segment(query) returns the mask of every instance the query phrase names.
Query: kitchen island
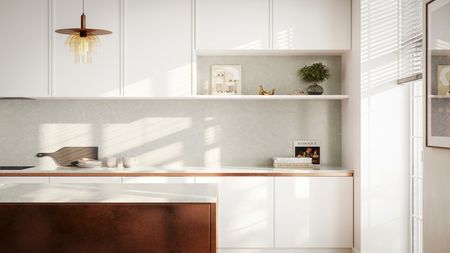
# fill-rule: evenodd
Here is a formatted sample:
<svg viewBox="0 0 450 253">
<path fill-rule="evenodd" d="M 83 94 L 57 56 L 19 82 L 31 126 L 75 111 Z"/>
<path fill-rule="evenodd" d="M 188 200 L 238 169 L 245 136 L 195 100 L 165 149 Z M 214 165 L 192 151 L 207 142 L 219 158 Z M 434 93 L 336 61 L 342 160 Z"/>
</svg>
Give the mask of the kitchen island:
<svg viewBox="0 0 450 253">
<path fill-rule="evenodd" d="M 206 184 L 68 184 L 2 184 L 0 188 L 0 230 L 3 234 L 0 238 L 1 252 L 194 252 L 216 252 L 216 215 L 217 193 L 215 185 Z"/>
<path fill-rule="evenodd" d="M 295 250 L 302 252 L 331 252 L 348 253 L 352 251 L 353 243 L 353 171 L 336 166 L 322 166 L 310 169 L 284 169 L 254 166 L 256 167 L 224 167 L 220 168 L 194 167 L 173 168 L 167 167 L 111 168 L 84 169 L 78 168 L 58 168 L 51 170 L 47 168 L 33 168 L 17 171 L 7 170 L 0 171 L 0 183 L 18 183 L 23 185 L 34 183 L 63 185 L 82 184 L 116 184 L 130 185 L 179 184 L 194 185 L 213 184 L 217 186 L 218 197 L 217 214 L 217 246 L 220 253 L 289 252 Z"/>
</svg>

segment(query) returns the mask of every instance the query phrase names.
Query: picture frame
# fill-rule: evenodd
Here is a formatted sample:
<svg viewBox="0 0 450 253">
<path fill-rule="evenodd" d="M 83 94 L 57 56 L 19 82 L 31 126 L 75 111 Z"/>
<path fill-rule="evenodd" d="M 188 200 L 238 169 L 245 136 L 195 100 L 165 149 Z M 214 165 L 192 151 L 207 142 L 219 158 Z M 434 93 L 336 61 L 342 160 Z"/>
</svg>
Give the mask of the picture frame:
<svg viewBox="0 0 450 253">
<path fill-rule="evenodd" d="M 437 67 L 437 74 L 436 78 L 437 84 L 437 90 L 438 96 L 450 96 L 450 64 L 438 64 Z"/>
<path fill-rule="evenodd" d="M 242 65 L 211 65 L 211 95 L 242 95 Z"/>
<path fill-rule="evenodd" d="M 450 39 L 450 33 L 447 28 L 447 24 L 440 22 L 440 18 L 433 19 L 433 15 L 440 15 L 449 11 L 449 6 L 439 4 L 439 1 L 431 1 L 426 4 L 425 12 L 425 69 L 424 73 L 425 81 L 425 116 L 426 122 L 425 126 L 426 146 L 429 147 L 450 149 L 450 93 L 448 84 L 450 84 L 450 45 L 442 44 L 442 39 Z"/>
<path fill-rule="evenodd" d="M 312 164 L 315 165 L 320 165 L 321 162 L 320 157 L 321 156 L 320 149 L 320 144 L 318 140 L 295 140 L 294 143 L 293 147 L 294 153 L 294 157 L 299 158 L 312 158 Z"/>
</svg>

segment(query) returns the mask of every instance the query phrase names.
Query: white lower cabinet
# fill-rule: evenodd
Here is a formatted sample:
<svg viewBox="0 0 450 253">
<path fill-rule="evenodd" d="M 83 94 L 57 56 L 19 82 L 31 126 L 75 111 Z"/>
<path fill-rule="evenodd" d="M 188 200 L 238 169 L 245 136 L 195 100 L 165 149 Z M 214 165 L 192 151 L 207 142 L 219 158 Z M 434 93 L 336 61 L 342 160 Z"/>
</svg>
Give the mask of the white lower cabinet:
<svg viewBox="0 0 450 253">
<path fill-rule="evenodd" d="M 123 177 L 122 180 L 123 183 L 167 183 L 171 184 L 186 183 L 195 183 L 195 178 L 193 177 Z"/>
<path fill-rule="evenodd" d="M 350 248 L 342 249 L 328 248 L 330 249 L 322 248 L 308 248 L 286 249 L 274 248 L 272 249 L 220 249 L 219 248 L 218 253 L 353 253 L 352 249 Z"/>
<path fill-rule="evenodd" d="M 0 177 L 0 184 L 4 184 L 8 183 L 17 184 L 36 183 L 49 183 L 49 177 L 24 177 L 20 176 L 22 177 Z"/>
<path fill-rule="evenodd" d="M 353 177 L 347 177 L 181 177 L 56 177 L 0 177 L 0 183 L 118 183 L 200 183 L 217 184 L 218 190 L 218 242 L 219 252 L 226 253 L 244 252 L 261 253 L 285 253 L 289 252 L 304 253 L 350 253 L 353 246 Z"/>
<path fill-rule="evenodd" d="M 273 177 L 196 177 L 196 183 L 213 183 L 218 185 L 218 246 L 221 250 L 225 248 L 240 249 L 273 248 L 274 244 L 274 230 L 273 181 Z"/>
<path fill-rule="evenodd" d="M 353 177 L 275 177 L 275 248 L 353 248 Z"/>
<path fill-rule="evenodd" d="M 120 177 L 50 177 L 50 183 L 56 184 L 63 183 L 72 183 L 76 184 L 78 183 L 82 184 L 84 183 L 88 183 L 103 184 L 101 183 L 110 184 L 118 184 L 122 183 L 122 178 Z"/>
</svg>

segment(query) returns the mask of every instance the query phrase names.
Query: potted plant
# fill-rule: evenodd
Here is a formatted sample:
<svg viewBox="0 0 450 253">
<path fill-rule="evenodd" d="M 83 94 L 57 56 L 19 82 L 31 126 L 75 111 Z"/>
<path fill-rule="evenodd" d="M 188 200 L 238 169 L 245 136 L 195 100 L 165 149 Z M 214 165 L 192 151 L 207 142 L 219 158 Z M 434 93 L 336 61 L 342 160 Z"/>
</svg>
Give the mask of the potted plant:
<svg viewBox="0 0 450 253">
<path fill-rule="evenodd" d="M 315 63 L 313 64 L 308 66 L 304 66 L 304 67 L 298 70 L 298 75 L 304 82 L 308 83 L 312 83 L 307 89 L 307 93 L 310 95 L 319 95 L 323 94 L 324 90 L 322 86 L 318 84 L 321 83 L 326 80 L 330 78 L 330 72 L 328 67 L 322 63 Z"/>
</svg>

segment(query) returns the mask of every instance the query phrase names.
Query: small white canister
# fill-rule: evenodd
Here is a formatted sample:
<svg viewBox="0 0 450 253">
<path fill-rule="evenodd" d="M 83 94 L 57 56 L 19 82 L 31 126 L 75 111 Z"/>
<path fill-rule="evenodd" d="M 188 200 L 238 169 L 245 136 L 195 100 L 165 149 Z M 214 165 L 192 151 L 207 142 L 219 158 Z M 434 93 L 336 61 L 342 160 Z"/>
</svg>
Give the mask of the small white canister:
<svg viewBox="0 0 450 253">
<path fill-rule="evenodd" d="M 118 164 L 118 159 L 115 157 L 110 157 L 106 158 L 106 166 L 109 168 L 116 168 Z"/>
<path fill-rule="evenodd" d="M 130 168 L 137 167 L 138 163 L 138 159 L 135 157 L 124 157 L 123 160 L 123 166 L 126 168 Z"/>
</svg>

